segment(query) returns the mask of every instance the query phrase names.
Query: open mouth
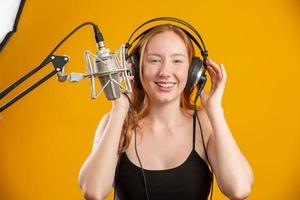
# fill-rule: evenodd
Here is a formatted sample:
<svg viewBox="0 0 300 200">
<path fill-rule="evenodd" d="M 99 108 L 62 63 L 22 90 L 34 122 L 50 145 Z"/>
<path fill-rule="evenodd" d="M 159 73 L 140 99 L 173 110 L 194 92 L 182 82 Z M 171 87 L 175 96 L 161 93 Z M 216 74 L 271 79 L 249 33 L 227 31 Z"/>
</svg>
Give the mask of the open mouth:
<svg viewBox="0 0 300 200">
<path fill-rule="evenodd" d="M 155 84 L 161 88 L 168 89 L 169 89 L 173 88 L 176 83 L 177 82 L 155 82 Z"/>
</svg>

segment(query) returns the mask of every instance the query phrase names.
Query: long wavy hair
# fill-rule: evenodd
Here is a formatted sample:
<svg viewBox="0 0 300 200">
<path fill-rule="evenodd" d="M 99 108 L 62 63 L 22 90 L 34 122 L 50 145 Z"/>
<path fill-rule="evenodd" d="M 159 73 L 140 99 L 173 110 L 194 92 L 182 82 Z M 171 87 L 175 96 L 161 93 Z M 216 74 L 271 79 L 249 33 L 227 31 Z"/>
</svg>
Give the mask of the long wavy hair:
<svg viewBox="0 0 300 200">
<path fill-rule="evenodd" d="M 138 122 L 143 118 L 149 113 L 149 97 L 147 93 L 143 88 L 138 87 L 136 82 L 133 83 L 132 103 L 129 111 L 123 125 L 119 145 L 118 152 L 119 154 L 123 152 L 128 148 L 132 135 L 136 130 L 140 128 Z M 194 47 L 191 40 L 182 29 L 175 25 L 169 24 L 164 24 L 153 27 L 148 33 L 144 34 L 134 47 L 132 51 L 138 52 L 140 58 L 139 62 L 140 66 L 139 74 L 141 82 L 143 84 L 142 69 L 142 65 L 145 51 L 149 42 L 152 37 L 156 35 L 167 31 L 171 31 L 178 35 L 182 40 L 187 48 L 189 61 L 190 65 L 195 53 Z M 182 107 L 184 112 L 189 115 L 193 115 L 187 110 L 194 110 L 195 107 L 193 99 L 194 92 L 196 87 L 193 90 L 189 91 L 184 90 L 181 94 L 180 103 L 180 107 Z M 142 131 L 139 131 L 139 134 L 142 134 Z M 197 105 L 197 111 L 199 108 Z"/>
</svg>

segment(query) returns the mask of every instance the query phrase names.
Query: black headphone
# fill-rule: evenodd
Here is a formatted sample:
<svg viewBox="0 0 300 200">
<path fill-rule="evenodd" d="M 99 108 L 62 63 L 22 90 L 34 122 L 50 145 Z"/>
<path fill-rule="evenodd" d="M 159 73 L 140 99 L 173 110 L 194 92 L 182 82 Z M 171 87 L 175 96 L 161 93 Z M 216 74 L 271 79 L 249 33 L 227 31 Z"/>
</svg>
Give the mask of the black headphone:
<svg viewBox="0 0 300 200">
<path fill-rule="evenodd" d="M 133 44 L 139 39 L 141 38 L 147 33 L 157 26 L 154 26 L 146 30 L 139 35 L 130 43 L 130 41 L 135 33 L 144 26 L 152 22 L 161 21 L 165 21 L 176 22 L 190 29 L 197 36 L 201 43 L 203 47 L 203 49 L 200 44 L 192 34 L 183 28 L 176 25 L 171 24 L 184 32 L 188 37 L 199 49 L 203 58 L 201 61 L 200 57 L 194 56 L 192 59 L 191 66 L 189 67 L 188 78 L 184 91 L 187 92 L 191 91 L 197 85 L 200 93 L 204 87 L 207 80 L 206 73 L 205 75 L 206 69 L 206 62 L 208 55 L 205 45 L 200 35 L 197 30 L 188 23 L 180 19 L 175 18 L 171 17 L 158 17 L 160 18 L 155 18 L 145 22 L 135 29 L 135 30 L 131 35 L 126 44 L 126 54 L 127 60 L 131 63 L 132 67 L 132 73 L 134 77 L 134 82 L 137 88 L 142 90 L 142 86 L 141 81 L 139 75 L 139 71 L 140 65 L 139 67 L 140 60 L 139 49 L 135 48 L 129 55 L 128 53 Z"/>
</svg>

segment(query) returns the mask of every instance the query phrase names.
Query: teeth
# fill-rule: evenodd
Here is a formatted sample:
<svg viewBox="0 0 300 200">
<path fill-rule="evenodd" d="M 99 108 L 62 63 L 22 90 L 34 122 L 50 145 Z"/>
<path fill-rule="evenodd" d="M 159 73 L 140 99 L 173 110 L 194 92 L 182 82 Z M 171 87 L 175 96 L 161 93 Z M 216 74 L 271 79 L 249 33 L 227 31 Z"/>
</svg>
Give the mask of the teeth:
<svg viewBox="0 0 300 200">
<path fill-rule="evenodd" d="M 172 87 L 175 83 L 156 83 L 157 85 L 164 88 L 168 88 Z"/>
</svg>

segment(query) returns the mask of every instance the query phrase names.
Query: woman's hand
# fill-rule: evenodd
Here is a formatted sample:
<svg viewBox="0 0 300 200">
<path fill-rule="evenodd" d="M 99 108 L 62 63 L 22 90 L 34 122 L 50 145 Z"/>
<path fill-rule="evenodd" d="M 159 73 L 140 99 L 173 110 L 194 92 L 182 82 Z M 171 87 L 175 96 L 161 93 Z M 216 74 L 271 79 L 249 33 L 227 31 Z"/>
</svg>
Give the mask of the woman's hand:
<svg viewBox="0 0 300 200">
<path fill-rule="evenodd" d="M 131 99 L 131 94 L 129 93 L 124 94 L 123 92 L 120 92 L 120 98 L 116 99 L 117 100 L 112 101 L 112 108 L 113 110 L 117 110 L 118 112 L 122 112 L 127 113 L 129 109 L 129 99 Z M 131 86 L 132 90 L 133 88 L 133 76 L 128 76 Z M 129 63 L 127 63 L 127 67 L 130 68 L 131 68 L 131 64 Z M 118 81 L 119 83 L 120 81 L 121 74 Z"/>
<path fill-rule="evenodd" d="M 222 109 L 222 99 L 226 81 L 227 77 L 227 74 L 223 65 L 223 64 L 218 65 L 213 61 L 209 59 L 206 62 L 207 66 L 207 70 L 210 76 L 211 80 L 211 87 L 209 92 L 204 92 L 204 90 L 200 93 L 201 102 L 206 111 L 211 111 L 216 109 L 218 110 Z"/>
<path fill-rule="evenodd" d="M 112 101 L 112 109 L 114 110 L 118 110 L 118 112 L 122 112 L 127 113 L 127 112 L 129 109 L 129 103 L 128 99 L 125 95 L 125 94 L 121 92 L 120 96 L 121 97 L 117 99 Z"/>
</svg>

